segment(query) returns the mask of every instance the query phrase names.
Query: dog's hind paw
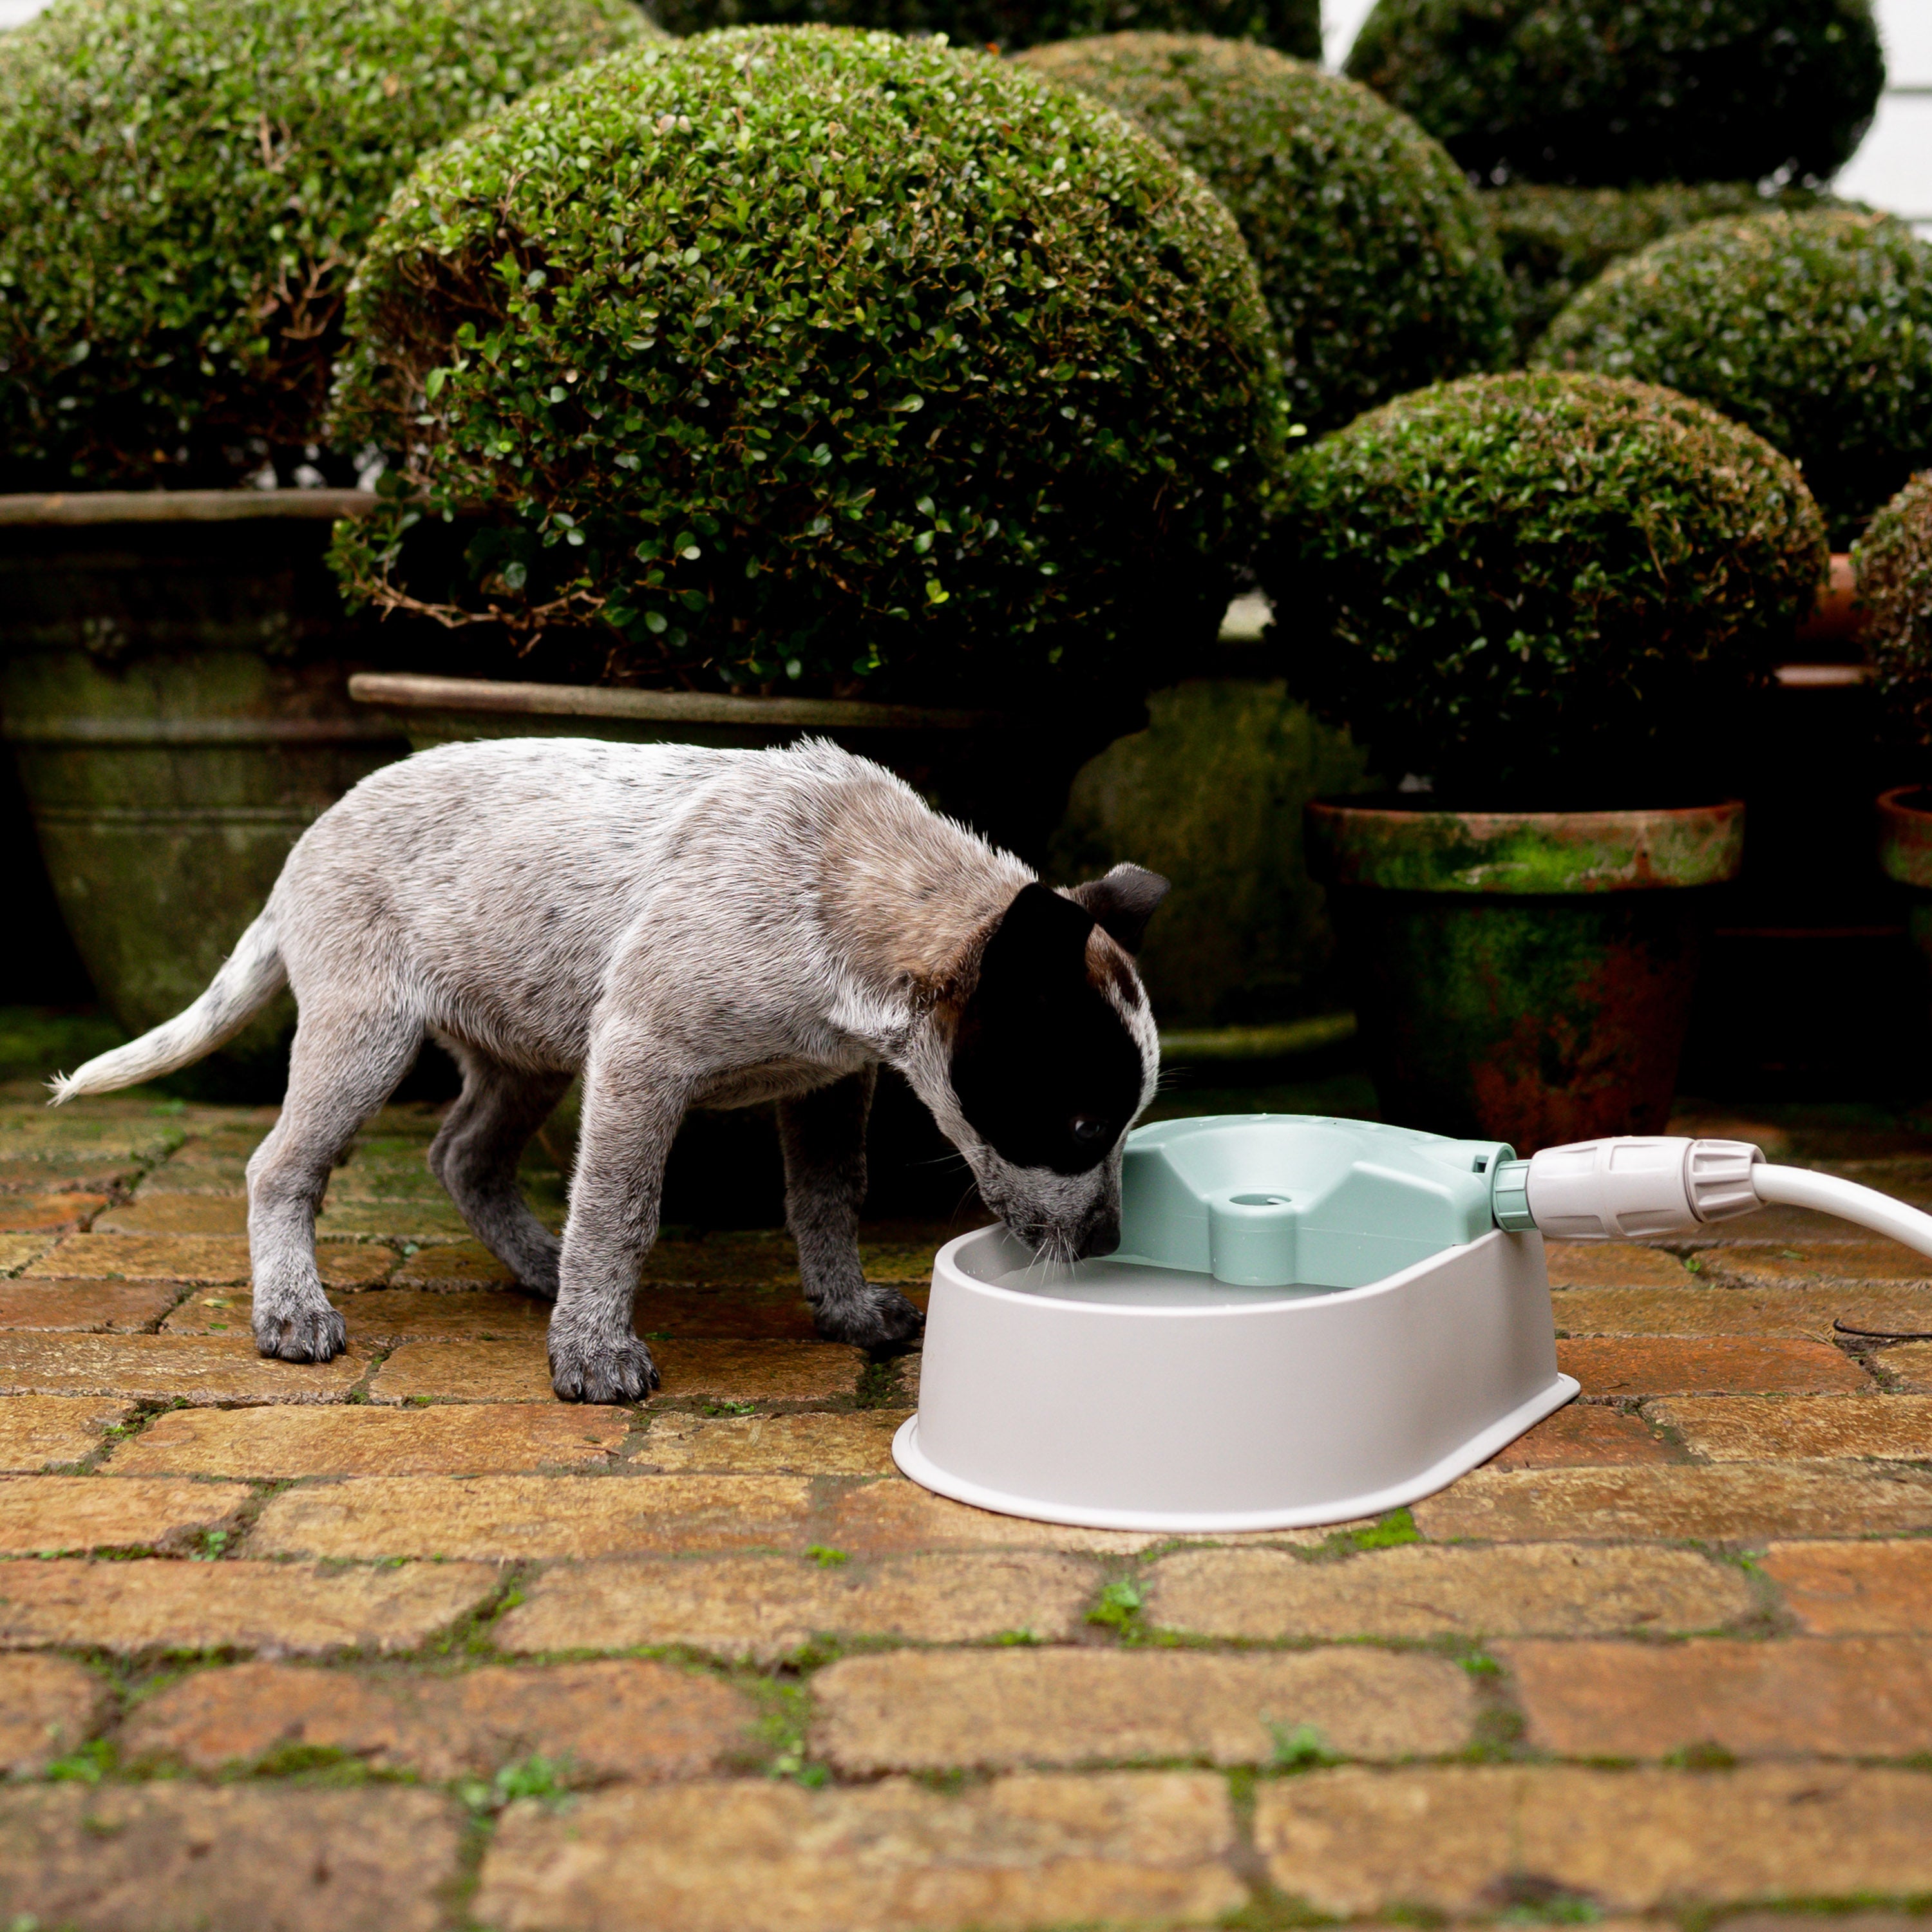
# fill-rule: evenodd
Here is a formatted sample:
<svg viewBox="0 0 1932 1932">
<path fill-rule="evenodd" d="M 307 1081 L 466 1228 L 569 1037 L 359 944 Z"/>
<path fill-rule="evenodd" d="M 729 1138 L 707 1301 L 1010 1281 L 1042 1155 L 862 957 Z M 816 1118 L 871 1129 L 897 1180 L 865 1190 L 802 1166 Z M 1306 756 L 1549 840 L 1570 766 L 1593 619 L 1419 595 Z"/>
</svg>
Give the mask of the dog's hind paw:
<svg viewBox="0 0 1932 1932">
<path fill-rule="evenodd" d="M 638 1402 L 658 1388 L 661 1378 L 646 1346 L 634 1338 L 626 1342 L 588 1347 L 552 1337 L 549 1353 L 555 1392 L 561 1399 L 599 1404 Z"/>
<path fill-rule="evenodd" d="M 346 1324 L 341 1313 L 325 1303 L 320 1308 L 302 1306 L 282 1315 L 259 1314 L 253 1324 L 259 1354 L 296 1363 L 326 1363 L 344 1352 L 346 1346 Z"/>
<path fill-rule="evenodd" d="M 915 1304 L 893 1288 L 868 1283 L 862 1292 L 823 1299 L 812 1304 L 815 1324 L 820 1336 L 876 1352 L 901 1351 L 918 1343 L 926 1319 Z"/>
</svg>

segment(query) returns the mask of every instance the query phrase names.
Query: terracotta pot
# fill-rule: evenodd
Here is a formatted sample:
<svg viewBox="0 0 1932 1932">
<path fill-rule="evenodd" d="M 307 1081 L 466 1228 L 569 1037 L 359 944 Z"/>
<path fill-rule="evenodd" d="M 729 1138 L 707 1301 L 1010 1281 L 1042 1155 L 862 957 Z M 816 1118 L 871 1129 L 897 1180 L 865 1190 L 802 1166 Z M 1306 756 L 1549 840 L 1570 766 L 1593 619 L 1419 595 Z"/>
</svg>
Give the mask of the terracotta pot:
<svg viewBox="0 0 1932 1932">
<path fill-rule="evenodd" d="M 1736 875 L 1743 852 L 1742 804 L 1646 812 L 1480 814 L 1328 800 L 1308 808 L 1308 842 L 1316 874 L 1328 886 L 1382 1113 L 1390 1120 L 1460 1137 L 1509 1140 L 1520 1150 L 1605 1135 L 1658 1133 L 1667 1119 L 1696 982 L 1710 888 Z"/>
<path fill-rule="evenodd" d="M 4 731 L 61 912 L 100 999 L 124 1028 L 137 1033 L 178 1011 L 199 994 L 262 904 L 292 844 L 309 823 L 359 778 L 408 748 L 388 722 L 350 702 L 346 685 L 362 636 L 344 620 L 324 557 L 334 521 L 374 500 L 358 492 L 236 490 L 0 496 L 0 696 Z M 293 1010 L 284 1000 L 190 1076 L 197 1091 L 253 1096 L 277 1091 Z"/>
<path fill-rule="evenodd" d="M 1038 862 L 1065 807 L 1068 788 L 1081 765 L 1116 736 L 1145 724 L 1145 706 L 1136 704 L 1076 717 L 1024 716 L 851 700 L 658 691 L 372 673 L 351 679 L 350 693 L 362 704 L 386 710 L 418 751 L 453 742 L 510 737 L 584 736 L 628 742 L 676 742 L 748 749 L 786 746 L 806 735 L 826 736 L 892 770 L 944 809 L 1024 857 Z"/>
</svg>

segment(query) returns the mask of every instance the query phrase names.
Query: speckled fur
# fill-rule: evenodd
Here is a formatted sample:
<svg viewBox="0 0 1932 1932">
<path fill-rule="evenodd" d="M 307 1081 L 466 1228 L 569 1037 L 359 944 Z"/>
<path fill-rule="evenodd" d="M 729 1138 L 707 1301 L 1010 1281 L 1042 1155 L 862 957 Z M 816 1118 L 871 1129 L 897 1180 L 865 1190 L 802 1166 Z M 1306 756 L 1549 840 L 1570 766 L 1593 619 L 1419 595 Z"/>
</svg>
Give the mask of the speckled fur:
<svg viewBox="0 0 1932 1932">
<path fill-rule="evenodd" d="M 824 1334 L 867 1347 L 904 1344 L 918 1334 L 918 1312 L 897 1292 L 864 1282 L 856 1244 L 867 1112 L 878 1066 L 899 1070 L 970 1164 L 988 1205 L 1043 1250 L 1070 1252 L 1118 1215 L 1121 1148 L 1077 1175 L 1012 1165 L 974 1134 L 949 1084 L 950 1034 L 988 935 L 1032 874 L 1015 859 L 937 814 L 888 772 L 820 740 L 758 753 L 561 739 L 451 746 L 382 769 L 357 786 L 299 841 L 261 915 L 202 998 L 177 1018 L 55 1083 L 57 1100 L 152 1078 L 212 1051 L 287 982 L 301 1008 L 285 1106 L 248 1168 L 255 1333 L 261 1352 L 296 1361 L 328 1360 L 345 1342 L 315 1270 L 313 1226 L 331 1168 L 433 1035 L 456 1054 L 466 1081 L 428 1155 L 469 1225 L 532 1291 L 556 1298 L 549 1352 L 559 1394 L 596 1402 L 638 1399 L 658 1382 L 648 1351 L 632 1331 L 632 1298 L 656 1228 L 664 1160 L 687 1108 L 777 1102 L 802 1277 Z M 582 1071 L 584 1105 L 562 1243 L 539 1225 L 515 1186 L 517 1157 L 574 1073 Z M 1149 1009 L 1127 956 L 1097 928 L 1088 946 L 1088 971 L 1138 1047 L 1151 1098 L 1159 1048 Z"/>
</svg>

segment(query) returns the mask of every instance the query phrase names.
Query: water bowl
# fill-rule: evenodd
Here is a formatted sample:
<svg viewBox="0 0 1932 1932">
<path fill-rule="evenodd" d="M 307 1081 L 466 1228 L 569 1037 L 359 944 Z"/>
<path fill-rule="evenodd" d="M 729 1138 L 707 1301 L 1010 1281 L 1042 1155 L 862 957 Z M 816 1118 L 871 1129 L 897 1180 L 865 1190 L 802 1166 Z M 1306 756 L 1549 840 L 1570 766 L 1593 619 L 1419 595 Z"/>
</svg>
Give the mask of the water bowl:
<svg viewBox="0 0 1932 1932">
<path fill-rule="evenodd" d="M 1541 1235 L 1497 1227 L 1491 1185 L 1507 1144 L 1454 1140 L 1375 1123 L 1262 1114 L 1161 1122 L 1135 1131 L 1126 1149 L 1121 1250 L 1102 1261 L 1046 1265 L 1001 1227 L 984 1228 L 950 1242 L 935 1259 L 917 1413 L 897 1433 L 893 1455 L 904 1474 L 936 1493 L 1004 1514 L 1090 1528 L 1208 1533 L 1314 1526 L 1376 1515 L 1428 1496 L 1482 1462 L 1578 1393 L 1576 1382 L 1558 1372 Z"/>
</svg>

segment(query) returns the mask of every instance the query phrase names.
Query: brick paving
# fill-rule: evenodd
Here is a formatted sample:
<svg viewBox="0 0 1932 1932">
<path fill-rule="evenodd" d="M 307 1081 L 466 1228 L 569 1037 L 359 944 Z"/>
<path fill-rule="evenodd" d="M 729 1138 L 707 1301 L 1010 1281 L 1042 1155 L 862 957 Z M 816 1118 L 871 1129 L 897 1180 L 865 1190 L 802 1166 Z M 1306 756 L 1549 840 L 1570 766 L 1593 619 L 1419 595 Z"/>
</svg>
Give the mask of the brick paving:
<svg viewBox="0 0 1932 1932">
<path fill-rule="evenodd" d="M 1061 1529 L 986 1515 L 926 1496 L 892 1472 L 890 1438 L 916 1400 L 917 1359 L 881 1364 L 814 1339 L 782 1234 L 669 1231 L 639 1306 L 665 1382 L 646 1408 L 568 1408 L 550 1400 L 538 1306 L 466 1232 L 422 1167 L 430 1110 L 386 1110 L 335 1176 L 322 1222 L 323 1267 L 352 1346 L 326 1367 L 261 1362 L 250 1341 L 242 1169 L 273 1112 L 124 1097 L 50 1114 L 20 1087 L 0 1103 L 0 1925 L 26 1929 L 453 1932 L 821 1932 L 1139 1924 L 1552 1923 L 1772 1932 L 1796 1909 L 1840 1908 L 1847 1932 L 1932 1931 L 1932 1264 L 1797 1213 L 1677 1249 L 1550 1248 L 1559 1351 L 1586 1396 L 1449 1490 L 1381 1525 L 1208 1540 Z M 1932 1141 L 1836 1124 L 1786 1126 L 1779 1148 L 1921 1200 L 1932 1196 Z M 916 1288 L 939 1231 L 872 1229 L 868 1274 Z M 541 1211 L 561 1212 L 560 1178 L 530 1172 Z"/>
</svg>

